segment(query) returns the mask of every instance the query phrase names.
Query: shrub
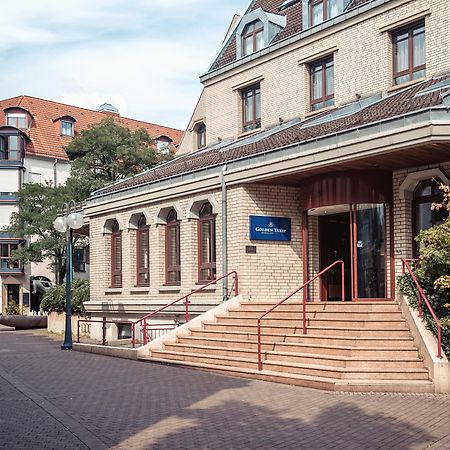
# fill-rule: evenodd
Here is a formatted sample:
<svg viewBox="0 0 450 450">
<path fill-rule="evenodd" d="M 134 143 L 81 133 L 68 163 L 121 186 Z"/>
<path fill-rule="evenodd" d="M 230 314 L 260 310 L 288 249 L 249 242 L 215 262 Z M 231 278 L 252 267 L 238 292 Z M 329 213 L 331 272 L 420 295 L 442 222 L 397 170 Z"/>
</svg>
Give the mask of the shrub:
<svg viewBox="0 0 450 450">
<path fill-rule="evenodd" d="M 56 312 L 60 313 L 65 311 L 66 293 L 66 285 L 62 284 L 51 288 L 43 297 L 41 305 L 41 310 L 49 312 Z M 83 280 L 73 280 L 71 287 L 71 307 L 72 313 L 79 314 L 85 314 L 86 311 L 84 307 L 84 303 L 90 300 L 90 288 L 89 281 Z"/>
<path fill-rule="evenodd" d="M 22 315 L 23 313 L 23 308 L 20 307 L 18 303 L 14 301 L 10 301 L 6 309 L 6 315 Z"/>
</svg>

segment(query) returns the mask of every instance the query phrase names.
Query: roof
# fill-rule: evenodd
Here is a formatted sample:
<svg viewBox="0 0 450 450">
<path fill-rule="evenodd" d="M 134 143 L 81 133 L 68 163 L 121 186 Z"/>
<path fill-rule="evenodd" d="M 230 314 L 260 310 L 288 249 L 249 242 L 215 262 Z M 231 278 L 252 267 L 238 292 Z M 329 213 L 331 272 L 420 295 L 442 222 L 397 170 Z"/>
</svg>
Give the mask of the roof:
<svg viewBox="0 0 450 450">
<path fill-rule="evenodd" d="M 140 186 L 157 181 L 228 163 L 241 158 L 279 149 L 290 146 L 298 145 L 300 150 L 302 143 L 373 124 L 382 121 L 443 104 L 444 95 L 448 101 L 450 97 L 450 74 L 420 82 L 413 86 L 382 98 L 379 94 L 342 107 L 333 109 L 303 121 L 299 119 L 264 130 L 249 137 L 236 140 L 224 141 L 214 144 L 190 154 L 186 154 L 164 164 L 130 178 L 104 188 L 93 194 L 94 197 Z"/>
<path fill-rule="evenodd" d="M 90 125 L 99 123 L 106 117 L 113 117 L 117 122 L 133 131 L 144 128 L 153 139 L 162 136 L 167 136 L 177 145 L 181 142 L 183 131 L 177 129 L 119 116 L 120 115 L 108 112 L 101 112 L 29 96 L 22 95 L 0 101 L 0 110 L 13 107 L 23 108 L 33 116 L 33 125 L 26 132 L 30 140 L 26 147 L 26 155 L 33 156 L 56 158 L 64 160 L 68 159 L 65 149 L 71 138 L 60 135 L 58 127 L 54 126 L 54 121 L 62 117 L 69 116 L 76 120 L 75 135 L 81 131 L 88 129 Z M 0 112 L 0 126 L 6 125 L 6 116 Z"/>
<path fill-rule="evenodd" d="M 281 30 L 270 43 L 272 44 L 293 36 L 301 32 L 303 28 L 302 7 L 302 2 L 298 0 L 280 11 L 279 8 L 286 0 L 253 0 L 243 17 L 250 12 L 262 7 L 265 12 L 286 16 L 286 27 Z M 235 61 L 237 57 L 236 48 L 237 44 L 236 39 L 236 35 L 234 32 L 229 38 L 223 47 L 219 55 L 209 69 L 210 72 L 225 66 Z M 360 6 L 372 0 L 351 0 L 348 5 L 346 11 Z"/>
</svg>

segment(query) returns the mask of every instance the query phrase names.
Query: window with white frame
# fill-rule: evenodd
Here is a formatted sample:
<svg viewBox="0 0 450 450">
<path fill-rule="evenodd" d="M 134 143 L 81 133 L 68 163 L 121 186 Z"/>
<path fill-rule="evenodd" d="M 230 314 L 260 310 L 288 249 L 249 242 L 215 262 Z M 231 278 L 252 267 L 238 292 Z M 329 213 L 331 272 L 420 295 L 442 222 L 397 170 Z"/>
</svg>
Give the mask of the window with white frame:
<svg viewBox="0 0 450 450">
<path fill-rule="evenodd" d="M 72 137 L 74 134 L 74 123 L 70 121 L 66 120 L 61 120 L 61 135 L 64 136 Z"/>
</svg>

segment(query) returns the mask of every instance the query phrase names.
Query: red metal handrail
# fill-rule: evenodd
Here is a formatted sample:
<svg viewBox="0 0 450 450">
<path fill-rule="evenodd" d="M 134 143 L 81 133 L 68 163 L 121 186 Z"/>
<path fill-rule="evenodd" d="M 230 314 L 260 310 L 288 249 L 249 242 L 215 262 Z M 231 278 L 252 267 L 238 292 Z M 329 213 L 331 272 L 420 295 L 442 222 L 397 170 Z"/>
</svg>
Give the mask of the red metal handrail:
<svg viewBox="0 0 450 450">
<path fill-rule="evenodd" d="M 257 335 L 258 339 L 258 370 L 262 370 L 261 345 L 261 320 L 265 318 L 265 317 L 279 306 L 296 294 L 311 284 L 311 283 L 337 265 L 341 264 L 342 297 L 342 301 L 345 301 L 345 263 L 341 260 L 337 260 L 326 268 L 310 279 L 300 287 L 291 293 L 282 300 L 268 310 L 262 315 L 258 319 Z M 303 310 L 302 314 L 303 318 L 303 334 L 307 334 L 306 306 L 307 302 L 307 295 L 303 295 Z"/>
<path fill-rule="evenodd" d="M 80 343 L 80 323 L 101 323 L 102 325 L 102 345 L 106 346 L 107 344 L 106 333 L 106 324 L 125 325 L 131 324 L 131 322 L 129 321 L 106 320 L 106 317 L 103 317 L 102 320 L 86 319 L 78 319 L 77 324 L 77 343 Z"/>
<path fill-rule="evenodd" d="M 171 306 L 184 300 L 185 310 L 185 321 L 188 322 L 189 320 L 189 297 L 203 290 L 213 284 L 216 284 L 217 282 L 229 277 L 229 276 L 233 276 L 234 284 L 233 290 L 236 297 L 238 294 L 238 275 L 236 271 L 232 271 L 224 275 L 219 278 L 217 278 L 195 290 L 162 307 L 157 310 L 150 313 L 142 317 L 136 321 L 132 323 L 132 347 L 135 348 L 136 340 L 136 325 L 140 324 L 144 327 L 143 344 L 145 345 L 148 343 L 146 330 L 147 326 L 147 319 L 148 319 L 163 311 Z"/>
<path fill-rule="evenodd" d="M 438 350 L 437 357 L 441 359 L 443 358 L 441 346 L 441 326 L 440 322 L 427 298 L 414 273 L 408 262 L 414 261 L 415 262 L 420 261 L 417 259 L 402 259 L 402 271 L 404 275 L 406 267 L 415 285 L 417 290 L 418 302 L 418 316 L 423 319 L 423 311 L 422 300 L 426 305 L 437 326 L 437 330 Z"/>
</svg>

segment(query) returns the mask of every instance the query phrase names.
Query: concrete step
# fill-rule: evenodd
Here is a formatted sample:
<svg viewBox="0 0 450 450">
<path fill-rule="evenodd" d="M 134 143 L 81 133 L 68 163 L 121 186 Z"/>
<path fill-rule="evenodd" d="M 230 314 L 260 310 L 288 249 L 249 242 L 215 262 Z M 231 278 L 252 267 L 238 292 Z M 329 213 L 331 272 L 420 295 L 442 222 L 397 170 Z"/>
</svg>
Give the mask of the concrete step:
<svg viewBox="0 0 450 450">
<path fill-rule="evenodd" d="M 308 326 L 307 333 L 311 334 L 340 335 L 345 336 L 375 336 L 380 338 L 389 337 L 409 337 L 409 330 L 405 328 L 401 329 L 383 328 L 355 327 L 317 326 Z M 243 332 L 256 332 L 257 328 L 257 324 L 248 324 L 235 321 L 230 322 L 204 322 L 203 326 L 205 330 L 220 330 L 224 331 L 231 330 L 237 330 Z M 263 334 L 267 333 L 290 334 L 302 334 L 303 330 L 301 325 L 296 326 L 280 325 L 269 325 L 263 324 Z"/>
<path fill-rule="evenodd" d="M 406 320 L 400 317 L 393 319 L 354 319 L 319 317 L 321 318 L 311 317 L 307 319 L 308 326 L 327 326 L 329 325 L 337 327 L 384 328 L 388 327 L 391 328 L 402 329 L 406 328 Z M 296 318 L 288 316 L 286 317 L 273 317 L 270 315 L 261 320 L 264 326 L 278 325 L 287 326 L 296 326 L 302 321 L 300 317 Z M 255 324 L 257 319 L 245 317 L 231 317 L 228 315 L 216 315 L 216 321 L 223 323 L 232 323 L 237 321 L 242 324 Z"/>
<path fill-rule="evenodd" d="M 373 320 L 378 319 L 402 319 L 402 315 L 400 311 L 378 310 L 380 311 L 367 311 L 363 310 L 347 312 L 348 311 L 333 311 L 323 310 L 313 311 L 307 310 L 306 315 L 307 318 L 314 318 L 353 319 L 369 319 Z M 250 318 L 257 319 L 264 314 L 266 310 L 260 309 L 249 308 L 247 309 L 229 309 L 227 315 L 228 317 L 245 318 Z M 275 309 L 266 316 L 266 318 L 294 318 L 298 319 L 303 317 L 302 310 L 288 309 L 283 310 Z"/>
<path fill-rule="evenodd" d="M 398 367 L 394 369 L 362 368 L 357 369 L 342 367 L 335 367 L 319 364 L 295 363 L 290 361 L 268 360 L 263 360 L 263 369 L 279 372 L 283 372 L 328 378 L 349 379 L 392 380 L 429 380 L 428 370 L 419 368 L 408 368 Z M 153 350 L 151 356 L 160 359 L 187 361 L 205 364 L 212 364 L 230 366 L 236 366 L 246 368 L 257 368 L 257 360 L 233 356 L 208 355 L 189 352 L 162 350 Z"/>
<path fill-rule="evenodd" d="M 256 369 L 245 368 L 238 366 L 226 366 L 218 364 L 202 364 L 195 362 L 161 359 L 153 357 L 141 358 L 147 362 L 179 366 L 238 377 L 248 378 L 312 388 L 332 391 L 351 392 L 395 392 L 400 393 L 404 392 L 427 393 L 435 392 L 433 382 L 420 380 L 419 381 L 391 380 L 344 380 L 295 374 L 281 373 L 268 370 L 259 371 Z"/>
<path fill-rule="evenodd" d="M 333 335 L 318 335 L 289 334 L 283 335 L 275 333 L 267 333 L 265 330 L 262 338 L 275 342 L 298 343 L 314 345 L 338 345 L 356 347 L 404 347 L 413 345 L 413 338 L 409 336 L 405 337 L 385 337 L 381 339 L 374 337 L 345 336 Z M 244 340 L 256 341 L 257 337 L 256 331 L 252 332 L 242 332 L 238 330 L 232 330 L 220 331 L 222 330 L 190 329 L 191 337 L 203 337 L 207 338 L 214 337 L 219 339 Z"/>
<path fill-rule="evenodd" d="M 385 358 L 396 358 L 400 357 L 409 358 L 419 358 L 418 349 L 412 345 L 401 347 L 358 347 L 334 345 L 332 340 L 327 345 L 315 343 L 311 344 L 295 342 L 280 342 L 267 340 L 262 342 L 261 347 L 263 351 L 295 352 L 349 357 L 356 356 L 366 356 L 370 357 L 376 355 Z M 221 337 L 186 336 L 178 339 L 179 344 L 194 345 L 205 345 L 218 346 L 219 344 L 224 347 L 233 348 L 257 349 L 257 338 L 255 335 L 253 340 L 243 339 L 236 339 Z"/>
<path fill-rule="evenodd" d="M 297 363 L 316 364 L 334 367 L 343 367 L 355 369 L 387 369 L 391 370 L 400 366 L 403 368 L 423 368 L 423 361 L 418 357 L 408 357 L 398 354 L 396 358 L 388 357 L 384 357 L 378 354 L 374 354 L 370 356 L 343 356 L 330 354 L 308 353 L 302 352 L 298 351 L 263 350 L 262 354 L 262 358 L 267 361 L 280 361 Z M 228 357 L 228 356 L 252 359 L 257 359 L 257 348 L 229 347 L 217 345 L 200 345 L 177 343 L 167 343 L 164 348 L 165 351 L 174 352 L 181 352 L 196 353 L 202 355 L 212 355 Z"/>
<path fill-rule="evenodd" d="M 398 302 L 390 301 L 365 302 L 359 301 L 361 302 L 307 302 L 307 311 L 338 311 L 350 312 L 365 311 L 369 312 L 384 311 L 391 311 L 395 312 L 400 311 Z M 244 301 L 240 304 L 242 310 L 252 309 L 261 310 L 263 313 L 278 303 L 274 301 L 267 301 L 254 300 L 250 301 Z M 280 310 L 303 311 L 303 302 L 299 300 L 295 301 L 290 300 L 276 307 L 276 310 Z"/>
</svg>

